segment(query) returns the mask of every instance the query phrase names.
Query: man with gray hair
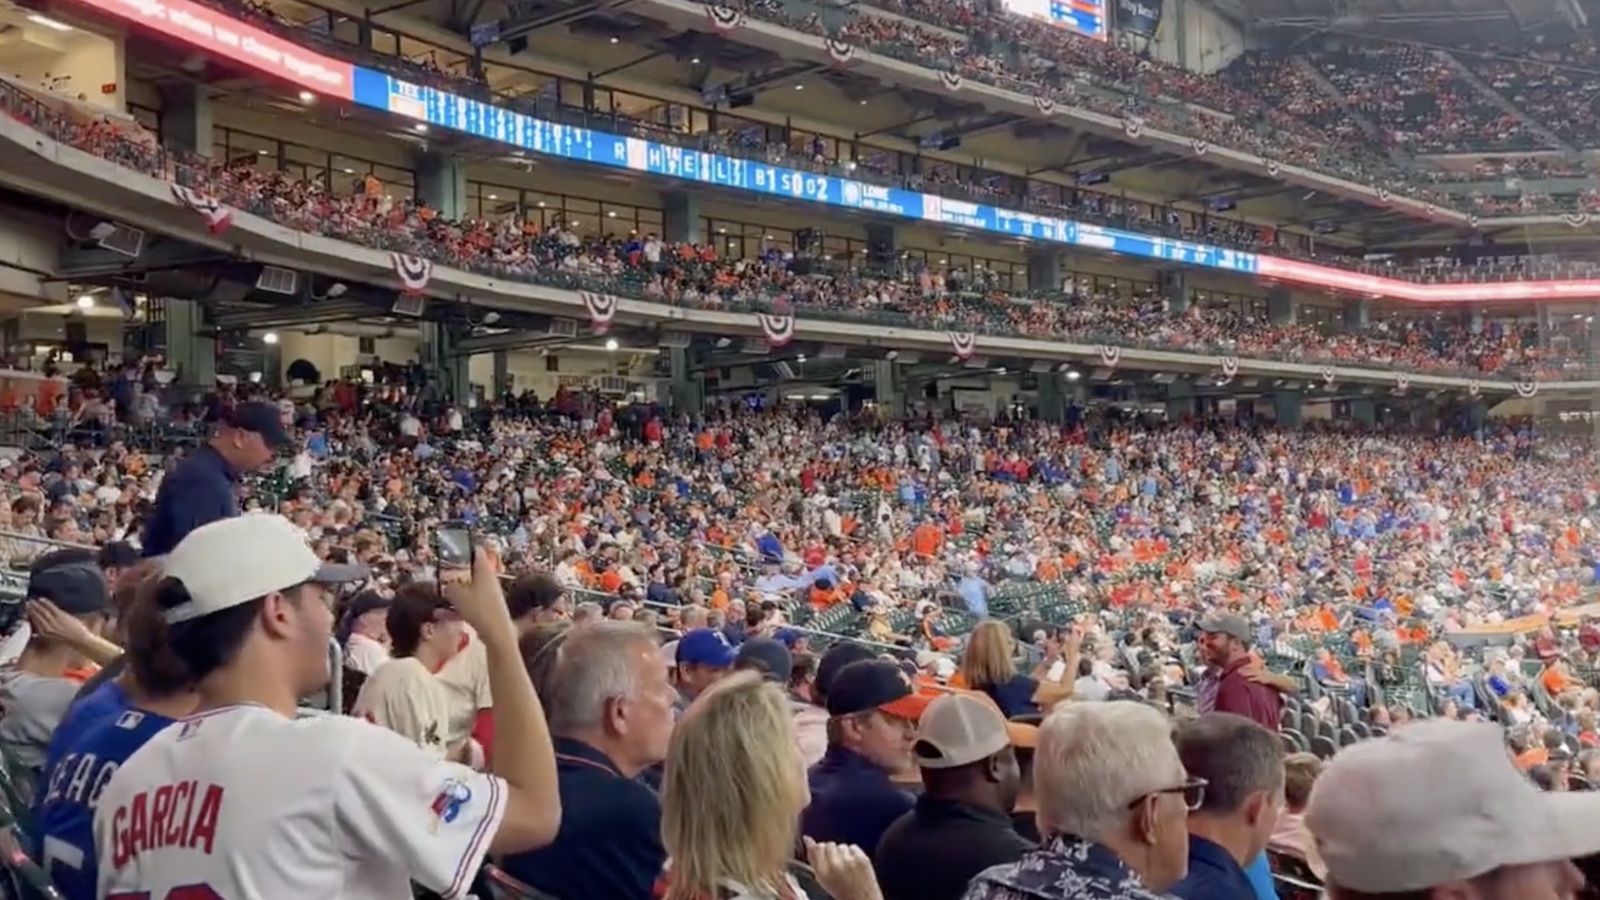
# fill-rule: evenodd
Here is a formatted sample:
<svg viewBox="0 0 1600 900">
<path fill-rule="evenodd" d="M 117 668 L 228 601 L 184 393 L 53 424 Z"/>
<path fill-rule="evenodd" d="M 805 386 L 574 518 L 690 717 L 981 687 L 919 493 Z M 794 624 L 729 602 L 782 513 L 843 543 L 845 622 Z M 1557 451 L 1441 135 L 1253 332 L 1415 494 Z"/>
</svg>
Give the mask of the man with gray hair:
<svg viewBox="0 0 1600 900">
<path fill-rule="evenodd" d="M 1285 772 L 1277 736 L 1244 717 L 1228 713 L 1212 713 L 1180 725 L 1172 738 L 1188 775 L 1207 781 L 1201 804 L 1188 816 L 1189 856 L 1188 875 L 1170 890 L 1182 900 L 1244 900 L 1257 895 L 1245 868 L 1260 858 L 1274 830 L 1283 802 Z"/>
<path fill-rule="evenodd" d="M 541 689 L 555 750 L 559 791 L 568 806 L 555 841 L 538 851 L 510 856 L 503 865 L 507 873 L 557 900 L 636 900 L 649 895 L 667 857 L 660 839 L 660 803 L 656 793 L 636 779 L 641 773 L 664 760 L 674 720 L 673 707 L 676 694 L 651 629 L 636 622 L 599 621 L 571 629 L 558 647 L 553 669 Z"/>
<path fill-rule="evenodd" d="M 1204 798 L 1205 782 L 1188 776 L 1171 739 L 1171 726 L 1163 713 L 1136 701 L 1065 704 L 1043 721 L 1033 762 L 1038 821 L 1043 845 L 1014 863 L 989 868 L 972 879 L 963 900 L 1172 900 L 1166 891 L 1186 875 L 1188 852 L 1186 817 Z"/>
</svg>

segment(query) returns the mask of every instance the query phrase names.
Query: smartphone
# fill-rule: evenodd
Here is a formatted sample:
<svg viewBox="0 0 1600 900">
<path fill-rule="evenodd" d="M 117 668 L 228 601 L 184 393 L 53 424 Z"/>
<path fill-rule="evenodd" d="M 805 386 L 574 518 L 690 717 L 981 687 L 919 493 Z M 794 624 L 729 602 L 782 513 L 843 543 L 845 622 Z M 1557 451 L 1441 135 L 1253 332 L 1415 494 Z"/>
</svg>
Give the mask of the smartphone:
<svg viewBox="0 0 1600 900">
<path fill-rule="evenodd" d="M 435 553 L 440 568 L 449 568 L 462 569 L 471 567 L 473 558 L 473 539 L 469 529 L 462 527 L 440 527 L 435 530 Z"/>
</svg>

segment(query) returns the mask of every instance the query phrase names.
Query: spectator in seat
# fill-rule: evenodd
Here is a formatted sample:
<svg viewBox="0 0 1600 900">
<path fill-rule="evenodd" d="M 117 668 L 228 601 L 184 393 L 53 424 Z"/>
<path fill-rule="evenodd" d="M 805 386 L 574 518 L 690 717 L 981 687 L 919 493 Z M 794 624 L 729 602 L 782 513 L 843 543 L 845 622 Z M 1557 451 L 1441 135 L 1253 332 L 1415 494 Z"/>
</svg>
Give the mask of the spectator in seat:
<svg viewBox="0 0 1600 900">
<path fill-rule="evenodd" d="M 809 770 L 811 801 L 802 818 L 802 833 L 816 841 L 853 845 L 873 854 L 889 825 L 913 808 L 913 798 L 890 779 L 910 769 L 916 724 L 928 703 L 894 662 L 871 659 L 850 663 L 837 672 L 827 690 L 829 746 L 822 760 Z"/>
<path fill-rule="evenodd" d="M 1035 846 L 1014 831 L 1010 817 L 1018 798 L 1021 777 L 1014 747 L 1034 748 L 1037 737 L 1036 726 L 1008 723 L 991 701 L 981 695 L 962 693 L 945 695 L 932 701 L 920 720 L 913 754 L 920 769 L 923 788 L 914 809 L 892 824 L 878 845 L 874 865 L 886 900 L 959 900 L 972 877 L 992 866 L 1016 861 Z"/>
<path fill-rule="evenodd" d="M 359 593 L 349 601 L 341 621 L 345 667 L 368 677 L 392 656 L 387 621 L 391 599 L 375 591 L 368 590 Z"/>
<path fill-rule="evenodd" d="M 962 687 L 984 693 L 996 703 L 1007 718 L 1049 711 L 1056 703 L 1071 697 L 1075 675 L 1064 680 L 1049 680 L 1053 666 L 1061 664 L 1061 671 L 1070 675 L 1077 672 L 1083 634 L 1077 629 L 1068 632 L 1060 642 L 1053 640 L 1047 645 L 1044 657 L 1028 675 L 1017 672 L 1015 660 L 1015 642 L 1010 627 L 1000 620 L 986 620 L 978 624 L 972 632 L 962 658 L 960 674 Z"/>
<path fill-rule="evenodd" d="M 665 900 L 793 900 L 807 896 L 787 870 L 796 846 L 798 816 L 808 801 L 808 787 L 795 742 L 793 719 L 781 689 L 752 672 L 741 672 L 716 684 L 699 697 L 673 731 L 663 783 L 661 833 L 670 858 L 654 895 Z"/>
<path fill-rule="evenodd" d="M 675 653 L 676 682 L 679 696 L 675 707 L 680 715 L 701 692 L 729 673 L 737 659 L 737 650 L 722 632 L 709 628 L 690 630 L 677 642 Z"/>
<path fill-rule="evenodd" d="M 434 583 L 420 582 L 402 586 L 387 609 L 386 627 L 391 639 L 393 658 L 381 663 L 364 684 L 352 708 L 352 714 L 401 734 L 432 755 L 482 768 L 484 751 L 470 739 L 454 745 L 446 742 L 450 706 L 448 691 L 435 674 L 460 650 L 464 624 Z"/>
<path fill-rule="evenodd" d="M 754 671 L 764 679 L 782 685 L 787 683 L 792 674 L 793 657 L 788 648 L 774 638 L 756 637 L 746 641 L 738 648 L 735 665 L 735 671 Z"/>
<path fill-rule="evenodd" d="M 105 781 L 155 734 L 195 709 L 197 698 L 187 668 L 174 655 L 168 643 L 167 630 L 154 596 L 155 578 L 148 578 L 134 589 L 136 599 L 122 606 L 121 632 L 127 645 L 125 672 L 110 685 L 122 699 L 116 715 L 77 715 L 64 722 L 54 735 L 42 785 L 34 801 L 32 834 L 35 856 L 51 863 L 48 875 L 65 900 L 93 900 L 96 896 L 97 867 L 93 833 L 94 807 Z"/>
<path fill-rule="evenodd" d="M 1188 775 L 1207 781 L 1202 803 L 1188 816 L 1189 844 L 1188 874 L 1170 890 L 1182 900 L 1234 900 L 1258 895 L 1245 868 L 1263 856 L 1283 803 L 1285 777 L 1280 745 L 1274 733 L 1246 718 L 1228 713 L 1211 713 L 1180 725 L 1173 738 Z"/>
<path fill-rule="evenodd" d="M 1277 731 L 1282 705 L 1281 694 L 1272 687 L 1254 680 L 1244 670 L 1254 665 L 1248 649 L 1253 636 L 1248 623 L 1240 616 L 1229 613 L 1212 613 L 1199 623 L 1201 652 L 1206 662 L 1216 674 L 1215 700 L 1208 712 L 1222 712 L 1245 716 L 1270 731 Z"/>
<path fill-rule="evenodd" d="M 553 650 L 559 656 L 543 690 L 555 747 L 564 816 L 556 840 L 544 849 L 508 857 L 503 866 L 510 875 L 559 900 L 633 900 L 648 896 L 667 856 L 661 841 L 661 803 L 655 792 L 638 780 L 639 775 L 665 759 L 672 730 L 675 692 L 667 676 L 667 667 L 650 630 L 634 622 L 599 622 L 570 630 Z"/>
<path fill-rule="evenodd" d="M 327 567 L 315 556 L 298 527 L 281 516 L 254 514 L 213 521 L 190 532 L 165 560 L 156 590 L 173 651 L 197 682 L 200 712 L 182 727 L 164 729 L 115 772 L 99 798 L 94 821 L 101 896 L 166 891 L 174 885 L 205 885 L 220 897 L 251 897 L 260 885 L 286 885 L 297 897 L 408 896 L 414 883 L 450 898 L 462 894 L 487 853 L 513 853 L 544 845 L 554 837 L 561 813 L 553 755 L 542 709 L 517 654 L 516 639 L 492 558 L 480 550 L 469 579 L 449 586 L 449 599 L 486 644 L 499 717 L 497 774 L 484 774 L 431 756 L 400 735 L 344 715 L 296 718 L 297 699 L 321 688 L 330 678 L 327 649 L 333 626 L 329 587 L 360 581 L 367 573 L 356 567 Z M 195 815 L 164 831 L 152 824 L 151 797 L 178 784 L 194 785 Z"/>
<path fill-rule="evenodd" d="M 514 620 L 524 632 L 535 625 L 570 617 L 570 605 L 566 588 L 554 575 L 544 572 L 536 572 L 518 577 L 511 585 L 507 592 L 507 600 Z"/>
<path fill-rule="evenodd" d="M 1271 850 L 1306 862 L 1312 873 L 1320 879 L 1325 878 L 1326 871 L 1311 835 L 1305 826 L 1304 815 L 1314 785 L 1324 768 L 1323 761 L 1313 754 L 1301 752 L 1284 757 L 1285 781 L 1285 805 L 1268 845 Z"/>
<path fill-rule="evenodd" d="M 63 549 L 43 554 L 30 565 L 27 588 L 27 616 L 32 630 L 18 658 L 0 669 L 0 744 L 15 764 L 35 775 L 41 770 L 52 735 L 65 717 L 83 682 L 93 675 L 97 665 L 109 663 L 122 653 L 120 648 L 98 636 L 111 611 L 110 593 L 104 576 L 91 550 Z"/>
<path fill-rule="evenodd" d="M 801 752 L 808 769 L 822 760 L 831 742 L 827 702 L 828 692 L 837 674 L 850 663 L 875 658 L 875 654 L 863 645 L 840 641 L 826 651 L 818 662 L 816 673 L 810 684 L 808 704 L 796 710 L 796 730 Z"/>
<path fill-rule="evenodd" d="M 1171 724 L 1161 712 L 1133 700 L 1066 705 L 1043 720 L 1033 764 L 1039 828 L 1045 843 L 1016 862 L 990 868 L 973 878 L 963 900 L 1168 900 L 1167 890 L 1186 875 L 1188 854 L 1187 815 L 1203 801 L 1205 782 L 1187 775 L 1171 738 Z"/>
<path fill-rule="evenodd" d="M 1566 900 L 1583 887 L 1583 876 L 1572 861 L 1600 853 L 1600 794 L 1544 794 L 1518 771 L 1506 753 L 1501 728 L 1491 724 L 1428 720 L 1344 749 L 1330 761 L 1313 790 L 1305 819 L 1327 868 L 1326 887 L 1330 900 L 1365 900 L 1395 896 L 1448 900 Z"/>
<path fill-rule="evenodd" d="M 1317 650 L 1311 669 L 1312 675 L 1322 686 L 1348 693 L 1350 701 L 1359 709 L 1366 708 L 1368 701 L 1366 684 L 1362 679 L 1348 675 L 1339 661 L 1328 648 L 1324 647 Z"/>
<path fill-rule="evenodd" d="M 238 479 L 243 475 L 265 468 L 289 441 L 278 405 L 266 402 L 239 403 L 218 426 L 209 441 L 185 457 L 163 477 L 141 542 L 145 557 L 157 557 L 169 554 L 190 531 L 210 522 L 238 515 Z"/>
</svg>

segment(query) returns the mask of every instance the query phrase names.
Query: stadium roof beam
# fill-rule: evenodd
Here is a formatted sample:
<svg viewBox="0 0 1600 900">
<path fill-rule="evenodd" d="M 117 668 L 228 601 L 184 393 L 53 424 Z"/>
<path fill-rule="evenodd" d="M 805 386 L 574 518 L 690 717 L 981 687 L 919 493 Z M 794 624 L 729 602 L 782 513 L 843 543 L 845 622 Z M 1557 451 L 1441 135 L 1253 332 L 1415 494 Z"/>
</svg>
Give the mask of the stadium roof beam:
<svg viewBox="0 0 1600 900">
<path fill-rule="evenodd" d="M 1121 157 L 1119 161 L 1113 164 L 1104 166 L 1087 163 L 1082 164 L 1077 167 L 1093 173 L 1110 175 L 1120 172 L 1144 167 L 1161 161 L 1172 155 L 1165 151 L 1148 151 Z"/>
<path fill-rule="evenodd" d="M 1438 12 L 1360 13 L 1338 16 L 1291 16 L 1263 18 L 1256 21 L 1257 27 L 1304 29 L 1323 31 L 1340 31 L 1357 30 L 1375 25 L 1453 24 L 1470 23 L 1492 23 L 1516 20 L 1509 9 L 1480 11 L 1466 11 L 1446 10 Z"/>
<path fill-rule="evenodd" d="M 589 72 L 589 80 L 594 81 L 612 75 L 620 73 L 634 67 L 656 59 L 667 54 L 665 50 L 658 50 L 643 55 L 632 60 L 597 72 Z"/>
<path fill-rule="evenodd" d="M 911 119 L 884 127 L 865 132 L 858 132 L 853 136 L 856 141 L 882 134 L 891 134 L 900 135 L 906 128 L 941 118 L 940 114 L 936 112 L 925 113 Z"/>
<path fill-rule="evenodd" d="M 556 25 L 560 25 L 586 17 L 598 10 L 598 3 L 583 3 L 578 6 L 558 11 L 502 30 L 498 37 L 500 41 L 507 41 L 524 36 L 540 29 Z"/>
<path fill-rule="evenodd" d="M 994 113 L 959 123 L 944 132 L 949 136 L 965 139 L 1012 125 L 1023 118 L 1017 115 L 1008 113 Z"/>
<path fill-rule="evenodd" d="M 454 349 L 457 355 L 467 356 L 490 352 L 529 349 L 540 347 L 553 347 L 572 342 L 573 338 L 532 331 L 512 331 L 504 333 L 467 337 L 458 342 Z"/>
<path fill-rule="evenodd" d="M 823 69 L 824 65 L 811 63 L 799 63 L 787 67 L 773 70 L 763 74 L 745 79 L 737 88 L 742 91 L 757 92 L 774 88 L 785 82 L 801 78 Z"/>
<path fill-rule="evenodd" d="M 359 300 L 320 301 L 315 306 L 264 306 L 254 309 L 241 310 L 236 308 L 225 312 L 217 311 L 210 315 L 208 324 L 219 330 L 227 331 L 349 321 L 381 315 L 383 311 Z"/>
</svg>

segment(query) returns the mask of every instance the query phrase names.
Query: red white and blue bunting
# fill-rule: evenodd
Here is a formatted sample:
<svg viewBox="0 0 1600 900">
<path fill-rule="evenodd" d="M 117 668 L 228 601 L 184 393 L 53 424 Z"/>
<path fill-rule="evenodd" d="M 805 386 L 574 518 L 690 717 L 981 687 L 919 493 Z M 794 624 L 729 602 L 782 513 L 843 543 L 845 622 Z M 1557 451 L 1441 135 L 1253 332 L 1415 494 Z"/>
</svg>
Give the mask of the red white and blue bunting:
<svg viewBox="0 0 1600 900">
<path fill-rule="evenodd" d="M 171 189 L 175 197 L 183 206 L 199 214 L 205 221 L 210 232 L 218 235 L 231 225 L 233 213 L 231 209 L 223 205 L 215 198 L 185 186 L 174 184 Z"/>
<path fill-rule="evenodd" d="M 759 325 L 770 349 L 779 349 L 787 345 L 794 339 L 796 331 L 795 318 L 792 314 L 782 313 L 758 313 L 757 317 Z"/>
<path fill-rule="evenodd" d="M 939 77 L 943 88 L 952 93 L 961 90 L 964 84 L 964 80 L 961 75 L 955 72 L 946 70 L 939 70 Z"/>
<path fill-rule="evenodd" d="M 1113 345 L 1101 344 L 1097 346 L 1097 351 L 1101 364 L 1109 368 L 1114 368 L 1120 361 L 1122 348 Z"/>
<path fill-rule="evenodd" d="M 1539 389 L 1539 385 L 1536 381 L 1530 380 L 1524 381 L 1517 381 L 1513 383 L 1513 387 L 1518 397 L 1525 399 L 1530 399 L 1537 395 Z"/>
<path fill-rule="evenodd" d="M 1277 178 L 1281 171 L 1281 166 L 1278 161 L 1271 159 L 1264 159 L 1264 168 L 1269 177 Z"/>
<path fill-rule="evenodd" d="M 1123 129 L 1126 135 L 1130 138 L 1137 139 L 1142 136 L 1144 124 L 1141 118 L 1129 116 L 1123 118 Z"/>
<path fill-rule="evenodd" d="M 1391 198 L 1391 193 L 1387 188 L 1379 187 L 1376 191 L 1377 199 L 1382 203 L 1387 204 Z"/>
<path fill-rule="evenodd" d="M 1323 384 L 1325 390 L 1330 391 L 1334 390 L 1336 383 L 1336 370 L 1332 367 L 1322 367 L 1320 373 Z"/>
<path fill-rule="evenodd" d="M 1570 213 L 1563 216 L 1564 221 L 1571 227 L 1575 229 L 1584 227 L 1590 222 L 1590 216 L 1588 213 Z"/>
<path fill-rule="evenodd" d="M 619 303 L 617 296 L 596 292 L 580 291 L 579 296 L 590 319 L 591 327 L 596 334 L 605 334 L 615 317 Z"/>
<path fill-rule="evenodd" d="M 1198 156 L 1203 156 L 1207 154 L 1210 148 L 1209 142 L 1202 139 L 1195 138 L 1191 140 L 1191 150 Z"/>
<path fill-rule="evenodd" d="M 1395 394 L 1405 394 L 1408 390 L 1410 386 L 1410 379 L 1408 375 L 1398 372 L 1395 376 Z"/>
<path fill-rule="evenodd" d="M 403 294 L 416 296 L 423 293 L 430 281 L 433 271 L 433 262 L 425 258 L 392 251 L 390 255 L 392 266 L 401 283 Z"/>
<path fill-rule="evenodd" d="M 1218 379 L 1217 386 L 1224 386 L 1231 383 L 1238 373 L 1239 367 L 1239 362 L 1237 357 L 1231 356 L 1222 356 L 1219 361 L 1219 366 L 1221 373 L 1221 378 Z"/>
<path fill-rule="evenodd" d="M 855 47 L 848 43 L 829 36 L 825 41 L 825 48 L 830 59 L 835 66 L 843 67 L 854 61 Z"/>
<path fill-rule="evenodd" d="M 955 357 L 962 362 L 972 358 L 976 350 L 976 335 L 972 332 L 947 332 Z"/>
<path fill-rule="evenodd" d="M 1043 94 L 1037 94 L 1033 96 L 1033 102 L 1036 109 L 1040 114 L 1047 117 L 1052 115 L 1056 110 L 1056 102 L 1054 98 Z"/>
<path fill-rule="evenodd" d="M 746 19 L 745 13 L 737 8 L 723 3 L 707 2 L 704 6 L 708 18 L 713 29 L 720 34 L 725 34 L 743 25 Z"/>
<path fill-rule="evenodd" d="M 1468 383 L 1467 392 L 1469 397 L 1476 398 L 1481 394 L 1481 385 L 1478 380 L 1473 380 Z"/>
</svg>

